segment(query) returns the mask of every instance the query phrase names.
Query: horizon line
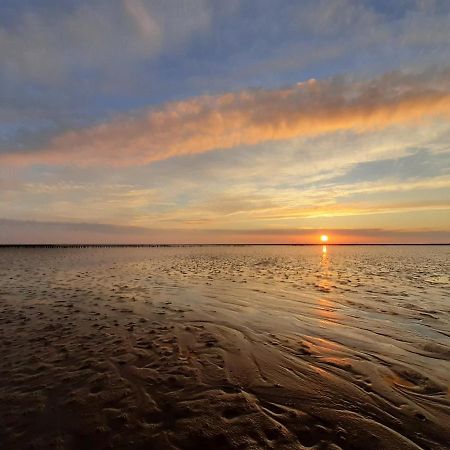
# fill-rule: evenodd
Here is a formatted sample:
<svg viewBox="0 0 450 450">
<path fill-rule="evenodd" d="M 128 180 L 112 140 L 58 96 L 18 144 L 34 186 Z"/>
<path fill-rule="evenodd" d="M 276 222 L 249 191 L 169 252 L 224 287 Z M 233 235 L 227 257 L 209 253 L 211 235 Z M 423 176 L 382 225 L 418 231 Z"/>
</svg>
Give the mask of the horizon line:
<svg viewBox="0 0 450 450">
<path fill-rule="evenodd" d="M 146 243 L 130 244 L 108 243 L 81 243 L 73 244 L 63 243 L 59 244 L 55 243 L 29 244 L 0 244 L 0 248 L 122 248 L 126 247 L 137 248 L 168 247 L 172 247 L 229 246 L 323 246 L 409 246 L 450 246 L 450 242 L 426 243 L 420 243 L 325 243 L 238 243 Z"/>
</svg>

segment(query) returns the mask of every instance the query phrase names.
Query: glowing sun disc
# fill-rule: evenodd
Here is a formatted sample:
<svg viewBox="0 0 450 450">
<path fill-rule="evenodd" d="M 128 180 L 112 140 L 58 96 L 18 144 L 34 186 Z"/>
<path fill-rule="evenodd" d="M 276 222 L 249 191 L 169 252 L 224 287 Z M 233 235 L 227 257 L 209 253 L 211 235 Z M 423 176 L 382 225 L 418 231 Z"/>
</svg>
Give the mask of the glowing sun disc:
<svg viewBox="0 0 450 450">
<path fill-rule="evenodd" d="M 327 242 L 328 240 L 328 236 L 326 235 L 321 235 L 320 239 L 321 239 L 322 242 Z"/>
</svg>

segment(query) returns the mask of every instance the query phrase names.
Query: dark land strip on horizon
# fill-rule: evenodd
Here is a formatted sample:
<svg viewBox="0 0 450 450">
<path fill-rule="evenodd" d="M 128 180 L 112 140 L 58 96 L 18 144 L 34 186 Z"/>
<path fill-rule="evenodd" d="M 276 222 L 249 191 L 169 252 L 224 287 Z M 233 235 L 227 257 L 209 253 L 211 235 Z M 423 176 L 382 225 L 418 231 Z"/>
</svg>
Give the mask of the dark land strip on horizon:
<svg viewBox="0 0 450 450">
<path fill-rule="evenodd" d="M 149 248 L 172 247 L 235 247 L 258 246 L 327 246 L 331 247 L 336 246 L 450 246 L 450 243 L 334 243 L 330 244 L 318 243 L 240 243 L 219 243 L 197 244 L 191 244 L 187 243 L 183 244 L 125 244 L 114 244 L 109 244 L 0 244 L 0 249 L 3 248 Z"/>
</svg>

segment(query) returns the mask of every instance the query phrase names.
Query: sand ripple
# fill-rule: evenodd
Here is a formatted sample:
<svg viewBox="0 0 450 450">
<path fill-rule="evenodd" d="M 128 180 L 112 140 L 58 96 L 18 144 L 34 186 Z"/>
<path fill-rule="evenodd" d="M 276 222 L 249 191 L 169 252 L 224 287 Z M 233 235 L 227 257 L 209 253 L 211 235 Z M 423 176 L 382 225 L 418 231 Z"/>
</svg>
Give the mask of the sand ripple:
<svg viewBox="0 0 450 450">
<path fill-rule="evenodd" d="M 450 358 L 449 249 L 444 247 L 416 248 L 332 248 L 323 256 L 318 248 L 279 247 L 192 247 L 154 249 L 0 249 L 0 441 L 5 449 L 148 449 L 264 448 L 283 449 L 445 449 L 450 441 Z"/>
</svg>

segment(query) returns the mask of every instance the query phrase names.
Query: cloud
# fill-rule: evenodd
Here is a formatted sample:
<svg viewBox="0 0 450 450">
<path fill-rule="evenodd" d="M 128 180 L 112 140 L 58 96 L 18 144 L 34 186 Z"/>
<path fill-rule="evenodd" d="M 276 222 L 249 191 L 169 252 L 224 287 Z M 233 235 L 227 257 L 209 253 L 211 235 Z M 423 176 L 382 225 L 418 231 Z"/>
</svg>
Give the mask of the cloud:
<svg viewBox="0 0 450 450">
<path fill-rule="evenodd" d="M 151 40 L 158 40 L 161 32 L 159 24 L 146 8 L 142 0 L 124 0 L 123 2 L 125 9 L 129 15 L 133 18 L 142 36 Z"/>
<path fill-rule="evenodd" d="M 369 222 L 361 217 L 368 216 L 391 214 L 396 215 L 408 212 L 441 212 L 447 216 L 450 210 L 450 202 L 445 200 L 432 200 L 377 202 L 360 201 L 346 202 L 342 204 L 336 203 L 333 198 L 322 198 L 314 203 L 311 198 L 312 194 L 308 200 L 306 196 L 295 205 L 295 196 L 269 200 L 265 203 L 241 202 L 235 201 L 234 205 L 230 200 L 225 206 L 225 211 L 221 214 L 218 208 L 211 209 L 210 203 L 198 207 L 192 205 L 188 208 L 178 210 L 164 214 L 153 214 L 146 218 L 154 223 L 165 223 L 168 227 L 181 226 L 192 229 L 192 225 L 199 224 L 211 228 L 217 226 L 234 226 L 238 224 L 250 225 L 255 223 L 262 224 L 270 222 L 284 225 L 289 222 L 307 221 L 311 219 L 330 218 L 359 218 L 360 223 Z M 144 221 L 146 217 L 142 216 L 140 221 Z M 385 223 L 390 222 L 385 217 Z M 301 198 L 303 194 L 296 194 Z"/>
<path fill-rule="evenodd" d="M 77 222 L 59 222 L 0 219 L 0 245 L 23 244 L 84 244 L 107 243 L 129 244 L 148 243 L 152 244 L 217 243 L 317 243 L 318 235 L 324 232 L 329 232 L 335 242 L 344 243 L 371 242 L 428 243 L 437 242 L 441 243 L 450 242 L 450 231 L 435 229 L 417 229 L 411 230 L 399 229 L 365 228 L 356 229 L 352 228 L 329 229 L 317 228 L 283 228 L 249 229 L 173 230 L 126 226 L 121 226 L 99 223 Z"/>
<path fill-rule="evenodd" d="M 82 84 L 84 75 L 90 71 L 93 80 L 92 74 L 102 75 L 103 82 L 112 73 L 133 70 L 134 64 L 147 61 L 157 56 L 163 51 L 186 44 L 195 33 L 206 30 L 210 22 L 210 12 L 204 0 L 187 0 L 182 8 L 178 8 L 183 14 L 174 14 L 174 6 L 162 2 L 147 0 L 124 0 L 112 2 L 80 0 L 70 7 L 64 8 L 53 7 L 49 5 L 39 8 L 16 7 L 19 12 L 9 25 L 2 25 L 0 20 L 0 56 L 2 63 L 0 74 L 6 75 L 9 80 L 21 79 L 52 85 L 72 77 Z"/>
<path fill-rule="evenodd" d="M 204 153 L 213 150 L 247 146 L 268 142 L 341 131 L 364 132 L 441 116 L 446 117 L 450 116 L 450 83 L 449 70 L 443 70 L 433 73 L 409 74 L 395 72 L 367 81 L 352 81 L 336 78 L 322 81 L 310 80 L 290 87 L 273 90 L 256 89 L 213 96 L 203 96 L 166 104 L 160 107 L 119 117 L 109 122 L 78 131 L 67 132 L 53 138 L 47 146 L 28 151 L 5 153 L 0 156 L 0 162 L 17 164 L 135 165 L 163 160 L 173 157 Z"/>
</svg>

